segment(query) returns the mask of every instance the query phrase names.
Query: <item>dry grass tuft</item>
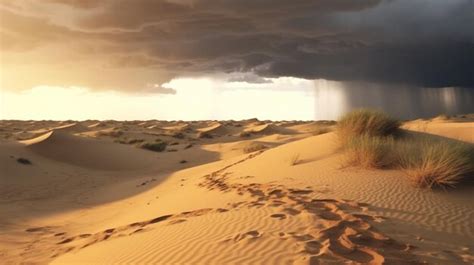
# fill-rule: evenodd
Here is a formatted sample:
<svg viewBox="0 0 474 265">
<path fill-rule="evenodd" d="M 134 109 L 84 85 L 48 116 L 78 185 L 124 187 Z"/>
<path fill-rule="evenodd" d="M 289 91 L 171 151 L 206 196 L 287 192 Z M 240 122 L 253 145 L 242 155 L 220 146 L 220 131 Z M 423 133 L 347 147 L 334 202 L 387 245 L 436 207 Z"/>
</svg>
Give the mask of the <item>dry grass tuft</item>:
<svg viewBox="0 0 474 265">
<path fill-rule="evenodd" d="M 267 147 L 266 145 L 259 143 L 255 143 L 255 142 L 250 144 L 243 149 L 244 153 L 250 153 L 266 149 Z"/>
<path fill-rule="evenodd" d="M 342 117 L 337 125 L 337 131 L 339 136 L 343 143 L 349 140 L 353 137 L 365 135 L 372 137 L 379 137 L 393 135 L 397 133 L 401 124 L 399 120 L 395 119 L 381 111 L 365 109 L 359 109 L 346 114 Z"/>
<path fill-rule="evenodd" d="M 348 161 L 347 162 L 352 165 L 357 165 L 366 168 L 387 168 L 394 165 L 397 159 L 393 151 L 395 144 L 393 137 L 373 137 L 366 135 L 352 137 L 348 140 L 345 147 Z"/>
<path fill-rule="evenodd" d="M 381 112 L 366 110 L 359 110 L 345 115 L 339 123 L 337 129 L 343 147 L 347 154 L 348 162 L 352 165 L 356 165 L 366 168 L 401 168 L 416 186 L 425 188 L 453 186 L 469 174 L 474 173 L 474 146 L 470 144 L 442 138 L 430 137 L 396 137 L 400 123 L 396 120 Z"/>
<path fill-rule="evenodd" d="M 415 141 L 411 140 L 399 144 L 398 149 L 400 167 L 408 175 L 410 179 L 416 186 L 426 188 L 450 186 L 454 186 L 465 176 L 474 172 L 474 147 L 469 144 L 449 140 L 429 139 Z"/>
<path fill-rule="evenodd" d="M 300 154 L 299 153 L 295 153 L 297 154 L 292 155 L 289 160 L 289 162 L 290 166 L 294 166 L 300 163 L 301 162 L 300 158 Z"/>
<path fill-rule="evenodd" d="M 165 142 L 159 142 L 155 143 L 142 143 L 140 146 L 141 148 L 146 149 L 152 151 L 159 152 L 163 152 L 166 148 L 167 147 L 167 143 Z"/>
</svg>

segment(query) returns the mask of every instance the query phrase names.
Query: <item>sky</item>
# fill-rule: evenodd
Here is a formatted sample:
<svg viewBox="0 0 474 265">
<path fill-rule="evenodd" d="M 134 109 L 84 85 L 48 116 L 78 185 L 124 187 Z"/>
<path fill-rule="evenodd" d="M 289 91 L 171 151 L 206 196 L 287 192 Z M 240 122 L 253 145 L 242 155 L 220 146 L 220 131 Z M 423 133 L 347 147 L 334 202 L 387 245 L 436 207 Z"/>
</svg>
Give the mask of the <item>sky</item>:
<svg viewBox="0 0 474 265">
<path fill-rule="evenodd" d="M 283 120 L 337 119 L 342 113 L 358 107 L 380 108 L 405 118 L 435 115 L 441 113 L 474 113 L 474 1 L 468 0 L 219 0 L 0 0 L 0 119 L 242 119 L 256 117 L 262 119 Z"/>
</svg>

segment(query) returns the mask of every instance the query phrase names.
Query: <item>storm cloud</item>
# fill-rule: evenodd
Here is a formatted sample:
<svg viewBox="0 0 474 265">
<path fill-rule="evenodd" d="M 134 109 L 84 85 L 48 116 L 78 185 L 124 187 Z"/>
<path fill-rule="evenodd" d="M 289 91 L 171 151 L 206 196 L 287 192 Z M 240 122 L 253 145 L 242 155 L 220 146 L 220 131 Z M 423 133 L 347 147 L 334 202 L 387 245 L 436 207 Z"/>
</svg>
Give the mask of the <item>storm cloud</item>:
<svg viewBox="0 0 474 265">
<path fill-rule="evenodd" d="M 413 87 L 474 87 L 474 1 L 468 0 L 313 0 L 108 0 L 48 0 L 42 1 L 21 0 L 0 4 L 2 64 L 21 72 L 17 66 L 25 63 L 46 65 L 49 70 L 36 75 L 27 65 L 22 68 L 29 77 L 28 82 L 11 72 L 2 81 L 2 86 L 12 88 L 33 84 L 58 83 L 62 85 L 83 85 L 131 91 L 146 89 L 147 84 L 161 84 L 174 77 L 229 73 L 242 73 L 260 81 L 264 78 L 288 76 L 309 79 L 322 79 L 346 82 L 362 82 Z M 64 74 L 66 70 L 76 72 Z M 64 67 L 65 60 L 70 67 Z M 46 51 L 50 56 L 42 56 Z M 68 76 L 61 80 L 58 76 Z"/>
</svg>

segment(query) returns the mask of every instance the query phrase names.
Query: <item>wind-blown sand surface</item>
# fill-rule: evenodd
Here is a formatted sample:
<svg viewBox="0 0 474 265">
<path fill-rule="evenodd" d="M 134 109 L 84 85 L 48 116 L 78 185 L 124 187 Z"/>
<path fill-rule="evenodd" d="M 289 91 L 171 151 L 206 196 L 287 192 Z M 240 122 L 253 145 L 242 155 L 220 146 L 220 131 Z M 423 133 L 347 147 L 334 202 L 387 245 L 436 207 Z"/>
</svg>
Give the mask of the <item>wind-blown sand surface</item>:
<svg viewBox="0 0 474 265">
<path fill-rule="evenodd" d="M 353 167 L 341 167 L 344 156 L 331 129 L 334 122 L 279 122 L 241 121 L 166 122 L 162 121 L 87 121 L 81 122 L 29 121 L 0 121 L 0 260 L 5 264 L 32 263 L 75 264 L 336 264 L 344 263 L 397 264 L 472 264 L 474 260 L 474 205 L 472 201 L 473 186 L 466 185 L 447 191 L 430 191 L 413 187 L 399 170 L 365 170 Z M 418 120 L 405 123 L 404 128 L 474 143 L 474 120 L 468 117 L 446 120 Z M 168 142 L 166 150 L 157 153 L 138 147 L 145 142 L 151 143 Z M 31 164 L 18 163 L 19 158 L 27 159 Z"/>
</svg>

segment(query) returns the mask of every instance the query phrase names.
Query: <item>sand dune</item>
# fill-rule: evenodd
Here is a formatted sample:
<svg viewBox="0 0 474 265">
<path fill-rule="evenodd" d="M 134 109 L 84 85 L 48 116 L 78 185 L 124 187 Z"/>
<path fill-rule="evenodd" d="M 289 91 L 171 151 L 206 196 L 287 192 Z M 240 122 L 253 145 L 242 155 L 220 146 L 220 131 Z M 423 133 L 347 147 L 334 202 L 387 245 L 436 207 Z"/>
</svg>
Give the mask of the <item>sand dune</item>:
<svg viewBox="0 0 474 265">
<path fill-rule="evenodd" d="M 416 131 L 438 135 L 459 140 L 467 142 L 474 143 L 474 122 L 470 121 L 456 122 L 444 119 L 438 120 L 428 121 L 421 120 L 405 123 L 404 128 L 411 130 Z"/>
<path fill-rule="evenodd" d="M 248 126 L 244 131 L 245 132 L 253 134 L 265 135 L 272 134 L 290 134 L 295 132 L 293 130 L 278 126 L 271 123 L 264 123 L 266 124 L 252 125 Z"/>
<path fill-rule="evenodd" d="M 211 124 L 207 127 L 206 127 L 198 129 L 197 130 L 200 134 L 204 134 L 214 136 L 224 136 L 227 132 L 228 134 L 228 129 L 222 124 L 218 122 L 216 123 Z"/>
<path fill-rule="evenodd" d="M 45 157 L 64 163 L 91 168 L 107 170 L 123 170 L 138 169 L 152 165 L 157 159 L 149 152 L 128 146 L 115 144 L 105 141 L 85 138 L 72 135 L 62 130 L 55 130 L 37 138 L 22 142 L 27 145 L 30 150 Z"/>
<path fill-rule="evenodd" d="M 432 264 L 471 264 L 474 260 L 474 207 L 471 202 L 472 187 L 446 192 L 430 192 L 418 189 L 403 180 L 403 172 L 396 170 L 366 170 L 342 166 L 344 158 L 334 133 L 319 134 L 319 129 L 330 127 L 332 123 L 293 122 L 276 124 L 252 120 L 239 122 L 162 122 L 146 123 L 139 127 L 130 122 L 109 122 L 107 127 L 49 124 L 55 130 L 20 144 L 8 139 L 0 144 L 1 180 L 0 212 L 3 218 L 0 222 L 0 255 L 6 264 L 31 263 L 78 264 L 417 264 L 425 262 Z M 429 122 L 426 132 L 469 141 L 469 133 L 474 127 L 472 121 Z M 113 141 L 124 138 L 153 141 L 157 138 L 168 143 L 166 150 L 158 153 L 141 149 L 131 144 L 120 144 Z M 158 133 L 151 135 L 148 126 L 155 126 L 172 131 L 183 127 L 214 135 L 212 139 L 197 139 L 190 133 L 178 138 Z M 112 127 L 123 132 L 121 136 L 104 135 L 96 138 L 90 131 Z M 21 156 L 30 159 L 33 165 L 22 165 L 15 160 Z M 244 130 L 253 131 L 251 138 L 243 139 L 238 134 Z M 416 130 L 421 121 L 404 124 L 406 128 Z"/>
</svg>

